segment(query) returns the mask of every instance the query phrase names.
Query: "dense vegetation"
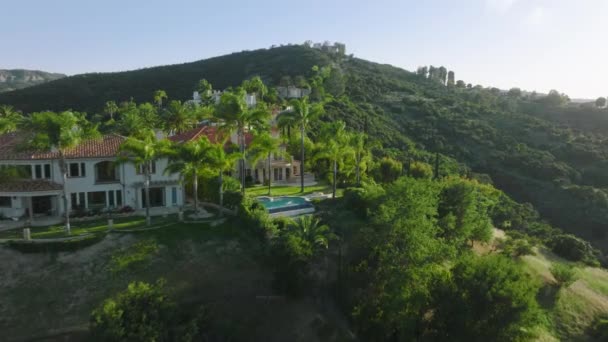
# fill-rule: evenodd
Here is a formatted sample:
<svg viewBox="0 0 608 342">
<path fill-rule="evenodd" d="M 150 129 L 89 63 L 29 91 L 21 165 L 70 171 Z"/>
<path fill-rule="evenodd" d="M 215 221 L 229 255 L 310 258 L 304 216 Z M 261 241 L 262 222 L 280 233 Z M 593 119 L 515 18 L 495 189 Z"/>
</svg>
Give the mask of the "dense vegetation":
<svg viewBox="0 0 608 342">
<path fill-rule="evenodd" d="M 200 197 L 237 209 L 240 230 L 259 247 L 255 256 L 273 272 L 273 289 L 292 298 L 309 297 L 335 300 L 357 337 L 369 341 L 450 340 L 460 341 L 481 340 L 507 341 L 530 340 L 544 330 L 566 338 L 581 337 L 583 333 L 558 326 L 566 321 L 551 309 L 579 277 L 575 267 L 598 266 L 603 257 L 590 243 L 603 247 L 608 199 L 600 170 L 604 161 L 600 132 L 559 123 L 558 114 L 570 111 L 567 97 L 555 91 L 540 97 L 513 89 L 507 93 L 465 84 L 444 68 L 421 68 L 414 74 L 389 66 L 370 63 L 339 52 L 324 52 L 308 47 L 290 46 L 239 54 L 194 63 L 111 75 L 83 76 L 66 79 L 61 88 L 39 88 L 11 94 L 5 102 L 27 110 L 19 101 L 40 91 L 41 100 L 30 108 L 63 108 L 62 101 L 70 100 L 70 107 L 90 112 L 36 112 L 22 117 L 11 106 L 0 107 L 0 130 L 23 130 L 30 146 L 41 148 L 57 147 L 61 152 L 99 130 L 127 135 L 121 161 L 139 165 L 147 177 L 153 161 L 164 156 L 172 159 L 168 172 L 180 172 L 194 199 L 194 211 L 198 211 Z M 158 340 L 197 336 L 206 324 L 205 317 L 178 311 L 160 286 L 134 282 L 125 291 L 108 299 L 92 312 L 91 331 L 111 341 L 133 340 L 134 336 Z M 270 163 L 270 155 L 280 152 L 281 143 L 287 146 L 287 154 L 301 157 L 305 169 L 332 186 L 332 199 L 316 203 L 317 214 L 294 219 L 271 219 L 262 205 L 246 195 L 245 188 L 253 185 L 244 172 L 245 161 Z M 183 132 L 203 121 L 215 121 L 223 132 L 237 135 L 237 144 L 201 139 L 180 145 L 156 137 L 154 130 L 171 134 Z M 533 276 L 522 260 L 547 248 L 577 266 L 556 264 L 547 271 L 552 282 L 549 287 Z M 288 101 L 279 97 L 276 85 L 293 85 L 310 90 L 310 96 Z M 279 112 L 280 138 L 268 134 L 271 111 Z M 202 95 L 201 104 L 181 102 L 194 89 Z M 227 89 L 214 104 L 212 100 L 212 84 Z M 494 245 L 495 226 L 507 232 L 507 238 Z M 259 103 L 248 107 L 245 95 L 256 94 Z M 598 315 L 595 330 L 601 335 L 605 321 Z M 174 83 L 172 71 L 189 75 Z M 253 133 L 253 142 L 246 147 L 245 132 Z M 99 96 L 81 91 L 94 86 Z M 338 199 L 338 187 L 345 188 L 343 197 Z M 138 88 L 137 81 L 154 80 Z M 265 180 L 269 195 L 273 189 L 269 180 Z M 118 95 L 111 92 L 131 85 Z M 483 253 L 478 246 L 493 246 Z M 73 86 L 74 93 L 62 93 Z"/>
</svg>

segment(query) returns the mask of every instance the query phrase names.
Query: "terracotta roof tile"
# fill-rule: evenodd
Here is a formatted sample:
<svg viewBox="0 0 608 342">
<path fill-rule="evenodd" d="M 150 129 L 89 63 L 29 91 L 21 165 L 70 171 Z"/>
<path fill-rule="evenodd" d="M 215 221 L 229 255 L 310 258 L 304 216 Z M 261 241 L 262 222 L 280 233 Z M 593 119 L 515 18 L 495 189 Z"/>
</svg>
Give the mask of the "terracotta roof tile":
<svg viewBox="0 0 608 342">
<path fill-rule="evenodd" d="M 86 140 L 76 147 L 67 151 L 65 157 L 69 159 L 86 158 L 96 158 L 115 157 L 118 153 L 119 147 L 126 138 L 115 134 L 110 134 L 97 139 Z M 11 133 L 0 136 L 0 160 L 40 160 L 57 159 L 60 155 L 55 151 L 29 151 L 21 149 L 22 138 L 16 133 Z"/>
<path fill-rule="evenodd" d="M 30 192 L 55 191 L 62 190 L 62 185 L 46 180 L 15 180 L 10 182 L 0 183 L 0 192 Z"/>
</svg>

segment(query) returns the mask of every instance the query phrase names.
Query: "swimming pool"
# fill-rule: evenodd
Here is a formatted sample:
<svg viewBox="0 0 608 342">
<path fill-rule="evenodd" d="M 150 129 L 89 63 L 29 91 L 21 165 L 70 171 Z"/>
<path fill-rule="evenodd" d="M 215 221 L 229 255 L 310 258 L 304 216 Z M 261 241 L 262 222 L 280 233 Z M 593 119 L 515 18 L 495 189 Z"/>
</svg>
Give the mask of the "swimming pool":
<svg viewBox="0 0 608 342">
<path fill-rule="evenodd" d="M 284 197 L 262 197 L 256 198 L 268 211 L 271 214 L 282 212 L 295 211 L 299 211 L 305 209 L 311 209 L 315 207 L 303 197 L 292 197 L 286 196 Z"/>
</svg>

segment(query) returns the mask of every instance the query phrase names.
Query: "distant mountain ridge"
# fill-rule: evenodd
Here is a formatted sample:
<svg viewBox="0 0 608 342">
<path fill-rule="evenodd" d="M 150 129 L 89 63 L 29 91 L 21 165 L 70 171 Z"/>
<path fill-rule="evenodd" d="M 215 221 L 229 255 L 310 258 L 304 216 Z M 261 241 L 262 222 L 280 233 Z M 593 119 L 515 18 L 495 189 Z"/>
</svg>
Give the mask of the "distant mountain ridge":
<svg viewBox="0 0 608 342">
<path fill-rule="evenodd" d="M 56 73 L 52 73 L 36 70 L 14 69 L 10 70 L 0 69 L 0 92 L 6 92 L 14 90 L 21 89 L 55 80 L 66 77 L 68 77 L 64 74 Z"/>
</svg>

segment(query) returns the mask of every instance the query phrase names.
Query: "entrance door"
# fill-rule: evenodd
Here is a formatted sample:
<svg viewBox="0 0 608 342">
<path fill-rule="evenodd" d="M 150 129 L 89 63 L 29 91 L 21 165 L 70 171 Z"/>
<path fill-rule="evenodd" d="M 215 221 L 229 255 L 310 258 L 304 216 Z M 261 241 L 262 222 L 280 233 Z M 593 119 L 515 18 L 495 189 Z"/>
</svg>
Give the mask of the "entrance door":
<svg viewBox="0 0 608 342">
<path fill-rule="evenodd" d="M 165 189 L 164 187 L 160 187 L 158 188 L 150 188 L 149 190 L 150 202 L 150 207 L 161 207 L 165 206 Z M 142 201 L 142 208 L 146 208 L 146 202 L 145 189 L 141 189 Z"/>
<path fill-rule="evenodd" d="M 52 202 L 51 197 L 53 196 L 39 196 L 35 197 L 32 197 L 32 206 L 33 214 L 38 215 L 48 215 L 52 209 Z"/>
</svg>

